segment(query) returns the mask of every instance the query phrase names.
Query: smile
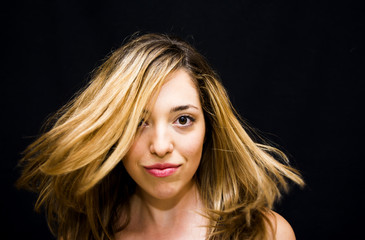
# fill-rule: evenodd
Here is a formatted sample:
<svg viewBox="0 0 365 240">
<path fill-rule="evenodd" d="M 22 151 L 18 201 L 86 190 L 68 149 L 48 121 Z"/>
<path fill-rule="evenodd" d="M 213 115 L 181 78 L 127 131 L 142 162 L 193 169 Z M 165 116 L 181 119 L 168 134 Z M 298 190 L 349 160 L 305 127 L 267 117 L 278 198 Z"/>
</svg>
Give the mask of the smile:
<svg viewBox="0 0 365 240">
<path fill-rule="evenodd" d="M 163 164 L 159 163 L 154 165 L 146 166 L 144 167 L 148 173 L 156 177 L 167 177 L 175 173 L 181 165 L 179 164 L 173 164 L 165 163 Z"/>
</svg>

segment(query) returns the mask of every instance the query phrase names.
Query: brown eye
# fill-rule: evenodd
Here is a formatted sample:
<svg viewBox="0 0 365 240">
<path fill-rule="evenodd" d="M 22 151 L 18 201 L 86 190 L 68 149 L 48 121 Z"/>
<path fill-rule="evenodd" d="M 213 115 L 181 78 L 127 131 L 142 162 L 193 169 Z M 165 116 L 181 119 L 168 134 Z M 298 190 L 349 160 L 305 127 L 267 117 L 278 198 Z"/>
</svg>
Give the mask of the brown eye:
<svg viewBox="0 0 365 240">
<path fill-rule="evenodd" d="M 179 117 L 175 120 L 174 124 L 176 124 L 181 127 L 187 127 L 191 125 L 192 125 L 195 120 L 193 117 L 185 115 Z"/>
<path fill-rule="evenodd" d="M 188 121 L 188 117 L 186 116 L 182 116 L 178 118 L 178 123 L 182 125 L 185 125 Z"/>
<path fill-rule="evenodd" d="M 147 121 L 146 123 L 145 119 L 142 119 L 138 124 L 138 128 L 140 128 L 142 126 L 146 126 L 147 125 Z"/>
</svg>

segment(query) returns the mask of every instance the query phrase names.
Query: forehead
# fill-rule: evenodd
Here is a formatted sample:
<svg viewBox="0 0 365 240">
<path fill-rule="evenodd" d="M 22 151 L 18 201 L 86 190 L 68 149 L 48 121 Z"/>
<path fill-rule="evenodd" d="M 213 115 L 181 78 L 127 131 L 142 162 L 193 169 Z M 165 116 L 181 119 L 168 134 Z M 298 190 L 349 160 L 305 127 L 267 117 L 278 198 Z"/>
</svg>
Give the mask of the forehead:
<svg viewBox="0 0 365 240">
<path fill-rule="evenodd" d="M 193 104 L 198 106 L 196 107 L 200 107 L 200 103 L 199 94 L 196 87 L 195 83 L 187 71 L 183 69 L 178 69 L 167 76 L 160 90 L 156 95 L 153 102 L 158 106 L 180 105 Z"/>
</svg>

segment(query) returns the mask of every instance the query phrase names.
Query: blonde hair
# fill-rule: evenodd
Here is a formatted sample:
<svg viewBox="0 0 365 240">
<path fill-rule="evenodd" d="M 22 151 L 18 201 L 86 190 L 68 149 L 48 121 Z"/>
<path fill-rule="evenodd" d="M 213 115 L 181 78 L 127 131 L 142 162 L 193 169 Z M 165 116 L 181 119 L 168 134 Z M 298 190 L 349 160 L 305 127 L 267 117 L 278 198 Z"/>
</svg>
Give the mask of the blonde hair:
<svg viewBox="0 0 365 240">
<path fill-rule="evenodd" d="M 153 94 L 159 91 L 167 75 L 178 69 L 183 68 L 190 74 L 198 89 L 204 113 L 207 128 L 201 164 L 194 177 L 202 199 L 206 207 L 206 214 L 210 221 L 207 239 L 264 239 L 267 235 L 269 223 L 266 215 L 280 195 L 280 190 L 287 190 L 287 178 L 302 186 L 303 182 L 297 171 L 289 166 L 287 159 L 283 153 L 275 148 L 254 142 L 246 132 L 226 93 L 218 77 L 201 55 L 187 43 L 178 39 L 158 34 L 147 34 L 133 39 L 117 50 L 98 68 L 88 86 L 54 116 L 56 120 L 49 130 L 42 135 L 25 150 L 21 163 L 24 169 L 16 185 L 40 193 L 35 206 L 37 211 L 43 207 L 46 211 L 49 225 L 54 234 L 63 239 L 113 239 L 114 234 L 125 227 L 129 220 L 129 198 L 133 193 L 136 185 L 126 172 L 121 161 L 128 151 L 134 139 L 138 125 Z M 274 156 L 284 161 L 277 161 Z"/>
</svg>

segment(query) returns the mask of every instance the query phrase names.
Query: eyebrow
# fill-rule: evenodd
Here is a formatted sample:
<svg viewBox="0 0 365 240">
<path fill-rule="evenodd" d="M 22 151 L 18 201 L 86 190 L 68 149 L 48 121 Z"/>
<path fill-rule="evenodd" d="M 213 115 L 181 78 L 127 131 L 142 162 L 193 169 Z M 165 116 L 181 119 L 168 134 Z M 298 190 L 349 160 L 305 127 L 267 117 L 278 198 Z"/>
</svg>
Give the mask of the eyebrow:
<svg viewBox="0 0 365 240">
<path fill-rule="evenodd" d="M 198 108 L 196 106 L 188 104 L 189 105 L 184 105 L 173 107 L 170 111 L 170 113 L 172 113 L 180 111 L 186 110 L 190 108 L 194 108 L 198 110 Z"/>
</svg>

